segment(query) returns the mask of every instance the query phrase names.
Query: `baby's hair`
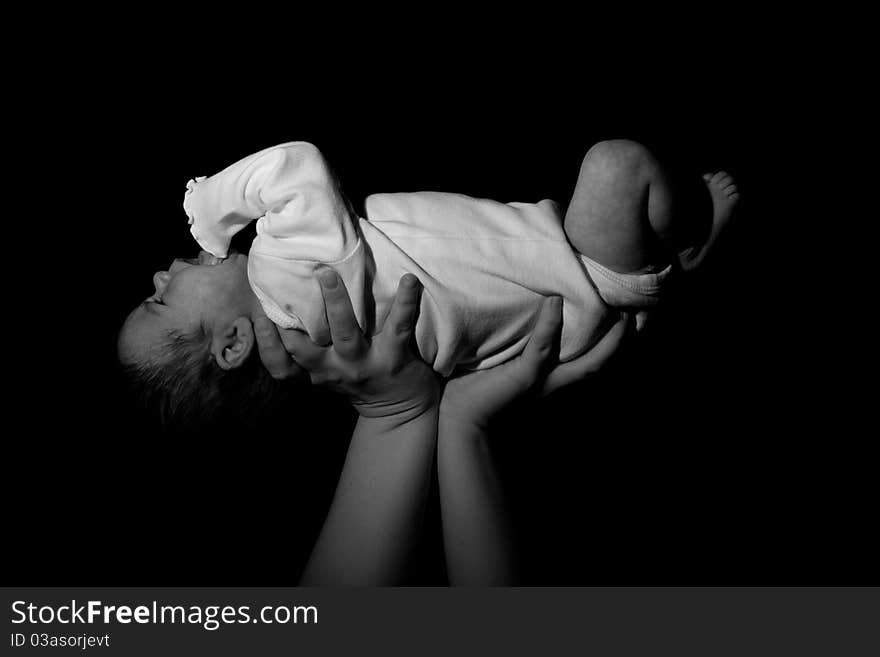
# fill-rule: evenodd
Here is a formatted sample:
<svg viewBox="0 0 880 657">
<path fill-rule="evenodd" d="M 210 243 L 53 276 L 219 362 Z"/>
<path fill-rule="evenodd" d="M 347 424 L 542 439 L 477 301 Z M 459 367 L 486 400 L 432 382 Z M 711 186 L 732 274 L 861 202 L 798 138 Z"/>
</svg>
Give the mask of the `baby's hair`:
<svg viewBox="0 0 880 657">
<path fill-rule="evenodd" d="M 259 358 L 252 354 L 240 367 L 230 370 L 221 369 L 210 350 L 211 335 L 207 327 L 201 326 L 191 332 L 169 331 L 161 357 L 147 362 L 124 363 L 123 368 L 132 383 L 141 403 L 156 416 L 163 428 L 168 431 L 182 431 L 192 429 L 205 429 L 223 424 L 254 421 L 284 396 L 282 383 L 273 379 L 263 366 Z"/>
</svg>

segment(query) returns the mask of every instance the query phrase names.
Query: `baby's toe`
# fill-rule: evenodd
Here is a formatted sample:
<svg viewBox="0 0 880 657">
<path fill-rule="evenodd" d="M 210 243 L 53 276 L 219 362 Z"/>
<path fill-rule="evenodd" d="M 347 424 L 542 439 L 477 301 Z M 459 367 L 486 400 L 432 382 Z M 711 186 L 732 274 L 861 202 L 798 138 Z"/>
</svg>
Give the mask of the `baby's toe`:
<svg viewBox="0 0 880 657">
<path fill-rule="evenodd" d="M 723 189 L 734 180 L 728 172 L 722 171 L 717 174 L 714 183 Z"/>
</svg>

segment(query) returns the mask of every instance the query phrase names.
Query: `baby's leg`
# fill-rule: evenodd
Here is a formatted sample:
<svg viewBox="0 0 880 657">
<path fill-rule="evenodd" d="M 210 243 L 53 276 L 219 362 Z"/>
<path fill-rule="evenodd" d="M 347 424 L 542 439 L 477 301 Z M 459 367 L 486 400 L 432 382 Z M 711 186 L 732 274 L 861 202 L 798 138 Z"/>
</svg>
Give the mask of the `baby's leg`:
<svg viewBox="0 0 880 657">
<path fill-rule="evenodd" d="M 585 156 L 573 196 L 566 213 L 564 226 L 568 239 L 579 252 L 602 265 L 621 273 L 634 273 L 651 266 L 665 265 L 677 258 L 685 269 L 692 269 L 701 262 L 731 215 L 739 197 L 733 180 L 726 174 L 705 175 L 704 181 L 711 195 L 713 210 L 711 215 L 699 216 L 691 212 L 678 212 L 670 178 L 650 152 L 642 145 L 627 139 L 598 142 Z"/>
<path fill-rule="evenodd" d="M 593 146 L 584 158 L 573 196 L 566 213 L 564 226 L 568 239 L 580 253 L 613 270 L 623 273 L 636 272 L 669 259 L 664 243 L 669 237 L 672 224 L 672 192 L 667 177 L 652 154 L 641 144 L 625 140 L 602 141 Z"/>
</svg>

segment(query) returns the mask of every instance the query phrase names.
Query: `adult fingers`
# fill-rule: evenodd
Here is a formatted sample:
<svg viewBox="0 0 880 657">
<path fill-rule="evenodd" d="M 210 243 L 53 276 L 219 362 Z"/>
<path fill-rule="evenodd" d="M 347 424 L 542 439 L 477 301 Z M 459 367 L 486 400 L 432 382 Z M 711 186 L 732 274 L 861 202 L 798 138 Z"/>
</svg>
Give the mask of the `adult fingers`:
<svg viewBox="0 0 880 657">
<path fill-rule="evenodd" d="M 325 304 L 326 314 L 334 349 L 343 359 L 355 359 L 366 351 L 367 345 L 355 316 L 348 293 L 342 280 L 332 268 L 326 267 L 317 275 L 320 285 Z"/>
<path fill-rule="evenodd" d="M 562 317 L 562 298 L 552 297 L 544 300 L 528 341 L 520 356 L 513 360 L 490 369 L 464 376 L 461 384 L 453 380 L 447 386 L 472 386 L 473 395 L 479 399 L 480 415 L 484 417 L 490 417 L 514 400 L 534 389 L 544 376 L 546 371 L 557 359 L 555 353 L 561 331 Z"/>
<path fill-rule="evenodd" d="M 492 376 L 493 369 L 486 372 L 487 387 L 492 388 L 499 398 L 503 398 L 505 403 L 533 389 L 542 379 L 548 370 L 557 359 L 554 354 L 557 350 L 558 341 L 562 320 L 562 300 L 558 296 L 545 299 L 534 326 L 529 340 L 520 356 L 512 361 L 498 366 L 496 375 Z"/>
<path fill-rule="evenodd" d="M 279 380 L 288 378 L 293 374 L 290 357 L 282 342 L 275 325 L 265 315 L 254 320 L 254 330 L 259 353 L 262 362 L 272 377 Z"/>
<path fill-rule="evenodd" d="M 580 381 L 601 370 L 618 350 L 622 344 L 635 331 L 635 321 L 631 315 L 622 313 L 620 318 L 599 341 L 588 352 L 572 361 L 556 366 L 547 377 L 542 388 L 542 394 L 546 394 L 570 384 Z"/>
<path fill-rule="evenodd" d="M 391 345 L 398 356 L 402 355 L 409 346 L 418 316 L 421 287 L 420 283 L 414 275 L 407 273 L 400 279 L 397 291 L 390 310 L 384 324 L 381 334 L 382 341 Z"/>
<path fill-rule="evenodd" d="M 296 362 L 304 368 L 311 371 L 319 367 L 323 363 L 329 349 L 321 346 L 313 342 L 307 334 L 301 331 L 293 329 L 280 330 L 280 338 L 288 354 L 294 358 Z"/>
<path fill-rule="evenodd" d="M 536 379 L 540 377 L 556 359 L 554 356 L 558 346 L 561 334 L 563 302 L 561 297 L 551 297 L 545 299 L 529 340 L 520 358 L 527 366 L 531 375 Z"/>
</svg>

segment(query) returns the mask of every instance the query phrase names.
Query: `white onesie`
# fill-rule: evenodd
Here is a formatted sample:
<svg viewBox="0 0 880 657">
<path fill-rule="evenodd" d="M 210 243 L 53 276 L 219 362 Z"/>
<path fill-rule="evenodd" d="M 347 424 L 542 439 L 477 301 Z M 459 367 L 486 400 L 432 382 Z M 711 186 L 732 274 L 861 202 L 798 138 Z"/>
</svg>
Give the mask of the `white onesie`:
<svg viewBox="0 0 880 657">
<path fill-rule="evenodd" d="M 268 317 L 281 327 L 300 329 L 312 335 L 327 332 L 324 304 L 315 273 L 320 265 L 330 265 L 343 279 L 361 328 L 370 335 L 380 331 L 403 273 L 414 273 L 424 287 L 415 335 L 422 358 L 443 376 L 457 369 L 485 369 L 517 356 L 525 346 L 546 295 L 563 296 L 563 328 L 560 357 L 565 362 L 587 351 L 604 333 L 610 304 L 641 309 L 655 304 L 660 284 L 668 271 L 638 276 L 614 274 L 576 253 L 566 240 L 558 207 L 547 199 L 537 204 L 503 203 L 454 194 L 430 192 L 370 195 L 366 200 L 366 219 L 352 215 L 318 148 L 305 142 L 291 142 L 251 155 L 215 175 L 190 181 L 184 203 L 193 235 L 202 248 L 216 256 L 225 258 L 231 237 L 252 220 L 259 218 L 248 261 L 248 278 Z"/>
</svg>

